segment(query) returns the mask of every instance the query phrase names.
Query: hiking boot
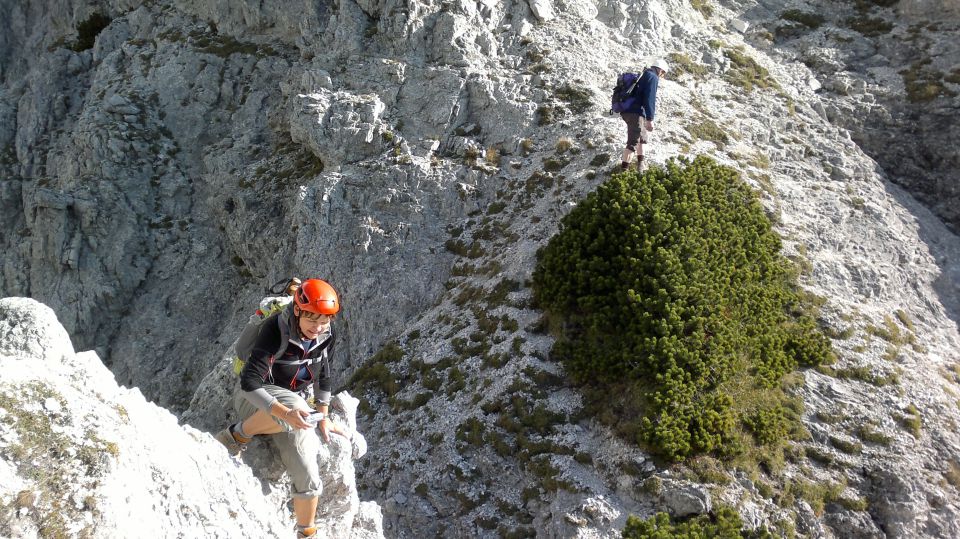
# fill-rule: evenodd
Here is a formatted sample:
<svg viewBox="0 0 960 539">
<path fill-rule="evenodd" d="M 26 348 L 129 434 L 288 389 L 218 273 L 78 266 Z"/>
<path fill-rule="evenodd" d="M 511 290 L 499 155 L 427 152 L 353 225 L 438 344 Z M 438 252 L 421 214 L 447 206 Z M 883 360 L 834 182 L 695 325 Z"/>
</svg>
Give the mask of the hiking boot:
<svg viewBox="0 0 960 539">
<path fill-rule="evenodd" d="M 216 434 L 215 439 L 227 448 L 228 454 L 232 457 L 238 457 L 242 452 L 246 450 L 247 444 L 238 442 L 235 438 L 229 427 L 227 427 Z"/>
<path fill-rule="evenodd" d="M 309 527 L 307 528 L 298 528 L 297 533 L 297 539 L 313 539 L 317 538 L 317 527 Z"/>
</svg>

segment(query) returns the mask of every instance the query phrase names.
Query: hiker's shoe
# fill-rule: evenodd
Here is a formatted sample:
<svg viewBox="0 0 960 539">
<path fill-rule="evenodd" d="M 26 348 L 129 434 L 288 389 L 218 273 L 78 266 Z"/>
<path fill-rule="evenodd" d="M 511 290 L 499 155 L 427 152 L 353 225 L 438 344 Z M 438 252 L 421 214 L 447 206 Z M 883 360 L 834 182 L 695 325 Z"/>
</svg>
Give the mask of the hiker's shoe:
<svg viewBox="0 0 960 539">
<path fill-rule="evenodd" d="M 314 539 L 318 537 L 317 535 L 318 527 L 309 527 L 307 528 L 298 528 L 297 533 L 297 539 Z"/>
<path fill-rule="evenodd" d="M 238 442 L 235 438 L 229 427 L 227 427 L 216 434 L 215 439 L 225 446 L 228 452 L 231 457 L 238 457 L 246 448 L 247 444 Z"/>
<path fill-rule="evenodd" d="M 621 162 L 621 170 L 624 171 L 628 170 L 629 166 L 629 162 Z"/>
</svg>

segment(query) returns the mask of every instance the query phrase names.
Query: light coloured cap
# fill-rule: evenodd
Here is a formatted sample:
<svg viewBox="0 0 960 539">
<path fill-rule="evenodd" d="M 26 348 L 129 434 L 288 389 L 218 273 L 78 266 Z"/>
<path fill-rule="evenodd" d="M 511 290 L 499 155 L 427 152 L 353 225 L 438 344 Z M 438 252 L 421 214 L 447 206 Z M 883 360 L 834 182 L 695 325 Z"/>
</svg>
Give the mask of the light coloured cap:
<svg viewBox="0 0 960 539">
<path fill-rule="evenodd" d="M 667 61 L 662 58 L 658 58 L 651 63 L 651 67 L 659 69 L 665 72 L 669 72 L 669 67 Z"/>
</svg>

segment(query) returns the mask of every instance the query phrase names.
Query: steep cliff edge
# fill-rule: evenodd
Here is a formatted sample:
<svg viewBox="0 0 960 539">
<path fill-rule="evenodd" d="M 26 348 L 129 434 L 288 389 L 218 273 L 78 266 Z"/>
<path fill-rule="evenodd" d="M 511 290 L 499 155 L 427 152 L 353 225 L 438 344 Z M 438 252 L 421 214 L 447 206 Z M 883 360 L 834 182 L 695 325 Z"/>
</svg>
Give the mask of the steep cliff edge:
<svg viewBox="0 0 960 539">
<path fill-rule="evenodd" d="M 94 352 L 75 353 L 66 331 L 49 308 L 27 298 L 5 298 L 0 303 L 0 441 L 0 532 L 6 537 L 133 537 L 147 532 L 153 535 L 256 537 L 293 535 L 293 520 L 281 494 L 264 495 L 264 488 L 248 467 L 237 465 L 211 436 L 178 424 L 175 416 L 144 399 L 138 390 L 119 387 Z M 328 537 L 382 537 L 379 508 L 369 502 L 361 509 L 353 488 L 353 508 L 349 509 L 349 488 L 338 488 L 346 476 L 353 485 L 350 443 L 325 453 L 325 476 L 332 500 L 318 522 Z"/>
</svg>

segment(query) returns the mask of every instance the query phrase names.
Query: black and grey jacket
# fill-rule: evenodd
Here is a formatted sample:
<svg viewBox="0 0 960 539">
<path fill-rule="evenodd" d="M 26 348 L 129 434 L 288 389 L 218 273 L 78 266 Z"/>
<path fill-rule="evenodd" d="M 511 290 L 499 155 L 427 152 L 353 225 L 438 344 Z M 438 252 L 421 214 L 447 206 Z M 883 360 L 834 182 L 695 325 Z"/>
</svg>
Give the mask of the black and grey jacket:
<svg viewBox="0 0 960 539">
<path fill-rule="evenodd" d="M 314 397 L 317 403 L 329 403 L 332 386 L 329 359 L 332 354 L 335 337 L 332 329 L 322 334 L 305 350 L 299 336 L 296 318 L 293 313 L 293 304 L 264 321 L 250 356 L 240 374 L 240 385 L 245 397 L 259 409 L 267 411 L 277 399 L 262 388 L 266 385 L 273 385 L 295 392 L 302 392 L 309 389 L 309 385 L 313 383 Z M 306 370 L 298 379 L 297 374 L 304 366 Z"/>
</svg>

